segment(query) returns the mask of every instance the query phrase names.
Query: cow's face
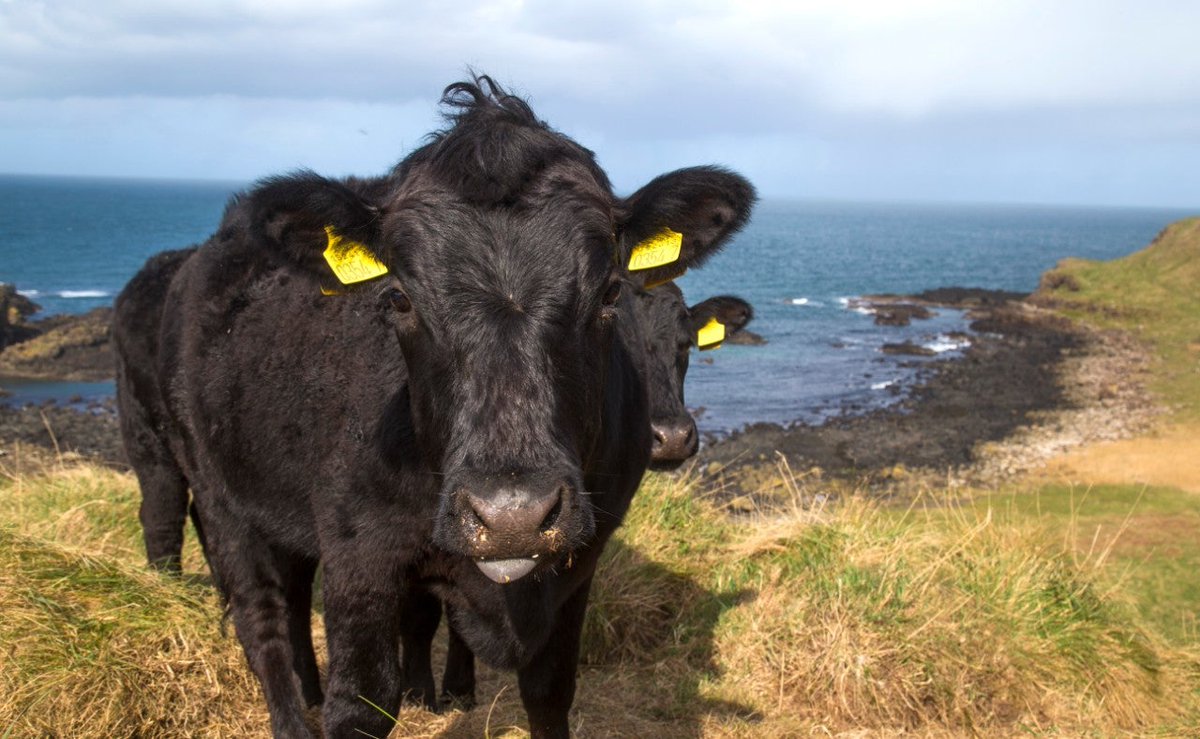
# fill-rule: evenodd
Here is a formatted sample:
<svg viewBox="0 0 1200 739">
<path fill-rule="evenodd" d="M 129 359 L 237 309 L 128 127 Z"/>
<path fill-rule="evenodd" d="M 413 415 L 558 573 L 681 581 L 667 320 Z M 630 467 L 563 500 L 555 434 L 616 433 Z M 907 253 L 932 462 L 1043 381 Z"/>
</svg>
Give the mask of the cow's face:
<svg viewBox="0 0 1200 739">
<path fill-rule="evenodd" d="M 738 330 L 751 320 L 753 313 L 750 305 L 740 298 L 725 295 L 709 299 L 689 308 L 679 288 L 671 282 L 639 291 L 634 306 L 645 344 L 647 381 L 652 437 L 651 462 L 656 469 L 673 469 L 696 453 L 698 446 L 698 435 L 695 422 L 685 405 L 684 386 L 691 350 L 697 346 L 698 332 L 715 317 L 729 333 Z"/>
<path fill-rule="evenodd" d="M 434 541 L 440 548 L 473 558 L 490 578 L 507 583 L 586 544 L 596 526 L 590 497 L 604 492 L 583 489 L 583 469 L 595 469 L 595 455 L 606 424 L 626 424 L 633 439 L 648 438 L 641 339 L 632 301 L 638 284 L 625 269 L 635 246 L 668 227 L 685 234 L 678 261 L 690 263 L 712 251 L 747 220 L 754 192 L 741 177 L 716 169 L 684 170 L 659 178 L 627 200 L 616 199 L 591 153 L 537 121 L 525 104 L 485 82 L 484 88 L 466 84 L 449 87 L 446 100 L 458 110 L 454 125 L 400 164 L 389 178 L 366 187 L 304 175 L 267 182 L 248 197 L 258 238 L 328 282 L 331 270 L 320 256 L 328 247 L 344 254 L 360 248 L 386 270 L 357 289 L 372 291 L 402 350 L 416 447 L 442 483 L 441 505 L 435 515 Z"/>
</svg>

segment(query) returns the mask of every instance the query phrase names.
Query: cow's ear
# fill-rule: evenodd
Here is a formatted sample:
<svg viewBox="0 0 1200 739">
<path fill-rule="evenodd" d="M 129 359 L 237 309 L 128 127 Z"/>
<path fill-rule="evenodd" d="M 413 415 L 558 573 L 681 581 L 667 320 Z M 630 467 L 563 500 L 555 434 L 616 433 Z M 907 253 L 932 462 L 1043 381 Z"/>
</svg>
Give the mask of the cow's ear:
<svg viewBox="0 0 1200 739">
<path fill-rule="evenodd" d="M 729 333 L 742 329 L 746 325 L 753 319 L 753 308 L 747 301 L 735 296 L 715 296 L 689 307 L 689 324 L 694 334 L 714 317 L 723 324 Z"/>
<path fill-rule="evenodd" d="M 284 259 L 316 275 L 323 282 L 350 284 L 383 274 L 386 270 L 376 253 L 379 239 L 379 209 L 345 184 L 306 171 L 295 174 L 263 180 L 243 198 L 247 219 L 256 242 L 274 250 Z"/>
<path fill-rule="evenodd" d="M 697 267 L 714 254 L 748 221 L 756 196 L 753 186 L 743 177 L 720 167 L 706 166 L 683 169 L 659 176 L 622 202 L 619 209 L 618 255 L 634 277 L 649 285 L 671 279 L 689 268 Z"/>
<path fill-rule="evenodd" d="M 716 348 L 731 334 L 745 326 L 753 317 L 753 309 L 745 300 L 732 296 L 718 296 L 708 299 L 689 308 L 688 322 L 692 343 L 702 350 Z"/>
</svg>

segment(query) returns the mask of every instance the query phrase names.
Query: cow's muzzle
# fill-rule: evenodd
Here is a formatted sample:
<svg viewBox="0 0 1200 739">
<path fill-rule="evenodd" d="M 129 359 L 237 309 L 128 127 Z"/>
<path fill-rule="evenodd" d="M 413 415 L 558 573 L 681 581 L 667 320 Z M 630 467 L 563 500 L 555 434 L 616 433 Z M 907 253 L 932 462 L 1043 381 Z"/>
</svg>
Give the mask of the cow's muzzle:
<svg viewBox="0 0 1200 739">
<path fill-rule="evenodd" d="M 494 474 L 459 473 L 449 477 L 448 509 L 439 522 L 438 534 L 443 545 L 472 557 L 481 571 L 492 580 L 501 583 L 512 582 L 530 573 L 541 564 L 557 561 L 560 556 L 579 546 L 594 528 L 590 507 L 583 502 L 578 483 L 569 475 L 548 473 Z"/>
<path fill-rule="evenodd" d="M 698 437 L 696 424 L 688 414 L 669 419 L 656 419 L 651 422 L 652 439 L 651 454 L 651 464 L 657 468 L 673 468 L 694 455 L 698 447 Z"/>
</svg>

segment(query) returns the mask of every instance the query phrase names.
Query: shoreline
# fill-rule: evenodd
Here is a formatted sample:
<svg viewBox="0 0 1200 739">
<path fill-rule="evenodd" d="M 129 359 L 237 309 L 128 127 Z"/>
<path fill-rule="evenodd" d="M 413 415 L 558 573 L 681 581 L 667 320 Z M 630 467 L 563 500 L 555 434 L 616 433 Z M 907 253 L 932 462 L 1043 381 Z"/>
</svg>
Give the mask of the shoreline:
<svg viewBox="0 0 1200 739">
<path fill-rule="evenodd" d="M 719 438 L 710 436 L 689 468 L 703 470 L 718 488 L 735 495 L 753 494 L 765 482 L 778 477 L 781 456 L 790 468 L 857 484 L 893 486 L 900 479 L 931 475 L 956 483 L 994 484 L 1045 464 L 1053 455 L 1090 441 L 1128 438 L 1149 428 L 1158 411 L 1143 388 L 1149 362 L 1147 352 L 1126 335 L 1089 329 L 1039 307 L 1019 294 L 977 289 L 941 288 L 910 296 L 862 296 L 858 305 L 873 312 L 881 325 L 905 325 L 937 307 L 965 310 L 971 322 L 970 345 L 959 356 L 922 361 L 919 376 L 896 403 L 862 413 L 834 416 L 818 424 L 753 423 Z M 0 454 L 18 443 L 82 455 L 118 469 L 126 467 L 113 398 L 78 409 L 52 402 L 16 408 L 0 404 Z M 91 351 L 108 357 L 108 346 L 98 345 Z M 43 360 L 40 375 L 59 362 Z"/>
</svg>

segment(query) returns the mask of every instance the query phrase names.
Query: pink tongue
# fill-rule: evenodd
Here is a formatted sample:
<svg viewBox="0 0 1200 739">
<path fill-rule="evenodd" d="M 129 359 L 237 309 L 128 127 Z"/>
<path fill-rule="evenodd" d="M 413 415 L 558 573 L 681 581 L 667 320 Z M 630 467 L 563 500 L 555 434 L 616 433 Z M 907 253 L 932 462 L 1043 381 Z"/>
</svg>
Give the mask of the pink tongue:
<svg viewBox="0 0 1200 739">
<path fill-rule="evenodd" d="M 533 570 L 537 563 L 534 559 L 526 558 L 514 558 L 510 559 L 476 560 L 476 564 L 485 575 L 496 583 L 506 584 L 519 579 Z"/>
</svg>

